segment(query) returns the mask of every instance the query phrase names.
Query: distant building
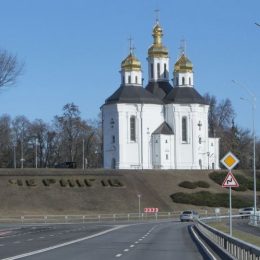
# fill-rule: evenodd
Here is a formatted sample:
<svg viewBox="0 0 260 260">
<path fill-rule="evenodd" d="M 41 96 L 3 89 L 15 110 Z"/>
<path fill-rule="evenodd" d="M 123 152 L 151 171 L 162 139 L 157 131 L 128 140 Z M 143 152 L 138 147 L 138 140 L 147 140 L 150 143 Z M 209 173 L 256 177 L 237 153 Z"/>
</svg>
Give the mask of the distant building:
<svg viewBox="0 0 260 260">
<path fill-rule="evenodd" d="M 131 169 L 219 169 L 219 138 L 208 138 L 208 114 L 209 106 L 201 95 L 194 89 L 194 82 L 193 65 L 183 51 L 174 66 L 173 75 L 173 87 L 169 81 L 169 56 L 168 49 L 162 45 L 163 31 L 158 21 L 153 29 L 154 42 L 148 50 L 148 83 L 146 87 L 142 86 L 142 74 L 141 65 L 131 49 L 129 55 L 121 62 L 121 85 L 105 102 L 101 109 L 103 118 L 104 168 Z"/>
</svg>

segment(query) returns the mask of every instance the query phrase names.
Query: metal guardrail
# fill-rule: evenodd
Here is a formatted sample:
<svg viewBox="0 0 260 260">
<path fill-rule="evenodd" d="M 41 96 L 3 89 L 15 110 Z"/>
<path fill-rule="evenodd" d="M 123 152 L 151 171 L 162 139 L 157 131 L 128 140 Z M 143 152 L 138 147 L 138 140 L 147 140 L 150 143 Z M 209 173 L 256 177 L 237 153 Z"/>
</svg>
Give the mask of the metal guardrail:
<svg viewBox="0 0 260 260">
<path fill-rule="evenodd" d="M 256 246 L 233 237 L 218 230 L 210 226 L 203 222 L 203 221 L 208 220 L 228 218 L 227 216 L 222 216 L 218 217 L 210 217 L 202 219 L 197 221 L 196 226 L 201 233 L 206 237 L 206 239 L 218 246 L 219 249 L 224 251 L 226 254 L 232 256 L 228 259 L 254 260 L 260 260 L 260 247 Z M 236 215 L 232 217 L 241 217 L 241 215 Z"/>
<path fill-rule="evenodd" d="M 182 211 L 175 211 L 173 212 L 169 212 L 147 213 L 120 213 L 108 214 L 86 215 L 26 215 L 14 217 L 0 217 L 0 223 L 11 223 L 32 224 L 38 224 L 61 223 L 79 223 L 98 222 L 113 221 L 111 222 L 122 221 L 146 221 L 164 219 L 178 219 Z M 207 216 L 207 210 L 203 210 L 198 213 L 202 216 Z"/>
</svg>

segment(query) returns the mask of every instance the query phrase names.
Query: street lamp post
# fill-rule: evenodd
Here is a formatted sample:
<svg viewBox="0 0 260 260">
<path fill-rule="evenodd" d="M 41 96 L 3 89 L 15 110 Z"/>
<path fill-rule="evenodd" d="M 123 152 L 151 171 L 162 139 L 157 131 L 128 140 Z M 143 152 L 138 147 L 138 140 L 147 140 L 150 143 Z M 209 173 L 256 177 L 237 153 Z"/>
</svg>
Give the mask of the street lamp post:
<svg viewBox="0 0 260 260">
<path fill-rule="evenodd" d="M 139 219 L 141 215 L 141 194 L 137 194 L 138 200 L 138 205 Z"/>
<path fill-rule="evenodd" d="M 253 127 L 252 131 L 253 137 L 253 170 L 254 188 L 254 218 L 253 225 L 257 226 L 256 209 L 257 204 L 256 187 L 256 147 L 255 128 L 255 115 L 256 101 L 256 97 L 248 88 L 243 85 L 237 83 L 236 81 L 232 80 L 233 83 L 238 86 L 244 89 L 248 93 L 251 98 L 252 112 L 252 127 Z M 244 99 L 245 100 L 249 101 L 250 100 Z"/>
<path fill-rule="evenodd" d="M 35 168 L 39 167 L 38 166 L 38 164 L 37 151 L 38 140 L 36 137 L 35 139 Z"/>
<path fill-rule="evenodd" d="M 82 148 L 82 168 L 84 171 L 85 167 L 85 141 L 83 137 Z"/>
</svg>

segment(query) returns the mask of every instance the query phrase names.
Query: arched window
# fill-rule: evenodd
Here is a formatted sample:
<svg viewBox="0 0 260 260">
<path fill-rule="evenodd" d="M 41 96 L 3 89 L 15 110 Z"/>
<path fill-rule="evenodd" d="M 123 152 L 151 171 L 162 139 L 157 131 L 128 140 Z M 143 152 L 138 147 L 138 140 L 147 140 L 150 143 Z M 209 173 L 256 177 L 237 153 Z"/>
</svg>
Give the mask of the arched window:
<svg viewBox="0 0 260 260">
<path fill-rule="evenodd" d="M 123 84 L 125 84 L 125 76 L 123 76 L 122 81 Z"/>
<path fill-rule="evenodd" d="M 135 76 L 135 81 L 136 85 L 138 82 L 138 78 L 139 77 Z"/>
<path fill-rule="evenodd" d="M 165 79 L 167 75 L 166 64 L 167 63 L 164 63 L 164 77 Z"/>
<path fill-rule="evenodd" d="M 131 76 L 129 74 L 128 79 L 128 83 L 131 83 Z"/>
<path fill-rule="evenodd" d="M 180 78 L 176 77 L 176 86 L 180 85 L 179 84 L 179 79 Z"/>
<path fill-rule="evenodd" d="M 189 85 L 191 85 L 191 78 L 189 76 Z"/>
<path fill-rule="evenodd" d="M 199 166 L 201 170 L 202 168 L 202 161 L 203 160 L 199 159 Z"/>
<path fill-rule="evenodd" d="M 136 141 L 136 118 L 135 116 L 131 116 L 130 119 L 130 140 L 132 141 Z"/>
<path fill-rule="evenodd" d="M 182 140 L 183 142 L 187 142 L 187 117 L 182 117 Z"/>
<path fill-rule="evenodd" d="M 114 158 L 112 158 L 111 164 L 111 168 L 114 169 L 116 168 L 116 159 Z"/>
<path fill-rule="evenodd" d="M 157 63 L 157 77 L 159 80 L 160 76 L 160 65 L 161 64 Z"/>
<path fill-rule="evenodd" d="M 154 71 L 153 64 L 152 62 L 150 66 L 151 72 L 151 77 L 153 80 L 154 76 Z"/>
<path fill-rule="evenodd" d="M 185 85 L 185 79 L 186 78 L 182 77 L 182 85 Z"/>
</svg>

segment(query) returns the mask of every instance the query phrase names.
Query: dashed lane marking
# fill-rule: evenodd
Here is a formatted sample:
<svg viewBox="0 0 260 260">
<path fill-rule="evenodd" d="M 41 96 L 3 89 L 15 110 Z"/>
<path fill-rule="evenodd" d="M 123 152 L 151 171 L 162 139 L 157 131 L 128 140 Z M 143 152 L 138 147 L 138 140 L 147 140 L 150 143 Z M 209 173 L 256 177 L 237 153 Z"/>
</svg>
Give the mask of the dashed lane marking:
<svg viewBox="0 0 260 260">
<path fill-rule="evenodd" d="M 67 242 L 53 246 L 38 250 L 37 250 L 19 255 L 14 256 L 2 259 L 3 260 L 14 260 L 19 259 L 30 256 L 45 252 L 55 249 L 67 246 L 73 244 L 81 242 L 89 239 L 103 235 L 121 228 L 126 227 L 126 225 L 121 225 L 98 233 L 85 237 Z"/>
<path fill-rule="evenodd" d="M 130 248 L 132 248 L 136 245 L 130 245 Z"/>
<path fill-rule="evenodd" d="M 124 252 L 128 252 L 130 250 L 128 249 L 124 249 Z"/>
<path fill-rule="evenodd" d="M 118 254 L 114 257 L 121 257 L 122 255 L 123 254 Z"/>
</svg>

